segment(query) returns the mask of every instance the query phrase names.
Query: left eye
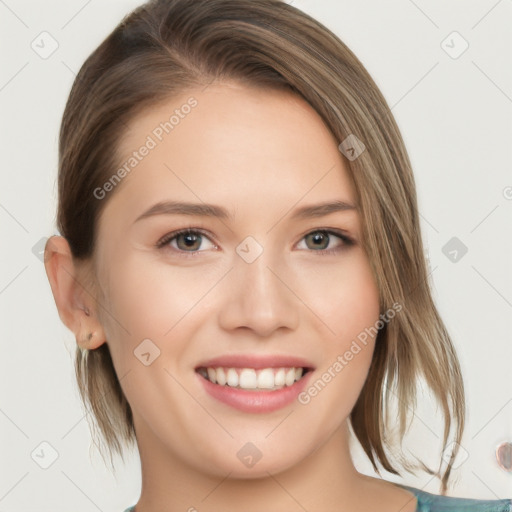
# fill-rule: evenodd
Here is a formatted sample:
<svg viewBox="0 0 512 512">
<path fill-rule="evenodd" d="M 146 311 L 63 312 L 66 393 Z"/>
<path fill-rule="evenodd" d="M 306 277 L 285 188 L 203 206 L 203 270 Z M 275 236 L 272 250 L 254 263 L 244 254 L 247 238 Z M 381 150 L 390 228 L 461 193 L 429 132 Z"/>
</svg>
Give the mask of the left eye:
<svg viewBox="0 0 512 512">
<path fill-rule="evenodd" d="M 334 252 L 340 250 L 345 246 L 352 244 L 352 240 L 347 236 L 340 233 L 335 232 L 331 230 L 317 230 L 307 234 L 303 239 L 307 241 L 309 240 L 313 243 L 313 247 L 316 247 L 316 253 L 319 250 L 327 253 Z M 327 249 L 332 236 L 342 241 L 336 248 Z M 327 245 L 324 247 L 325 243 Z"/>
<path fill-rule="evenodd" d="M 185 229 L 166 235 L 156 244 L 157 248 L 162 248 L 170 246 L 178 252 L 194 254 L 202 251 L 198 250 L 203 239 L 209 240 L 212 249 L 217 247 L 206 234 L 199 230 L 195 229 Z M 313 249 L 306 247 L 306 249 L 310 249 L 315 252 L 326 253 L 336 252 L 343 249 L 343 247 L 353 245 L 352 239 L 344 234 L 330 230 L 319 229 L 311 232 L 304 236 L 302 240 L 308 241 L 313 244 Z M 331 240 L 332 235 L 342 241 L 335 248 L 327 249 Z"/>
</svg>

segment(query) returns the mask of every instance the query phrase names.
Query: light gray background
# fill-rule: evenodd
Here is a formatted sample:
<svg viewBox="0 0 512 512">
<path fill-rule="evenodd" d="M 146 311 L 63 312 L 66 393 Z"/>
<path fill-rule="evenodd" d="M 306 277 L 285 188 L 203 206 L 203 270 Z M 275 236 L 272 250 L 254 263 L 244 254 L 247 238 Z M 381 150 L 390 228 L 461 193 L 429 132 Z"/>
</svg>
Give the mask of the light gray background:
<svg viewBox="0 0 512 512">
<path fill-rule="evenodd" d="M 495 450 L 498 443 L 512 440 L 512 355 L 511 330 L 512 296 L 511 259 L 512 181 L 511 165 L 512 105 L 512 5 L 510 0 L 468 1 L 401 1 L 294 0 L 294 4 L 326 24 L 356 53 L 383 92 L 402 131 L 415 170 L 424 238 L 429 254 L 435 299 L 458 350 L 465 378 L 469 413 L 463 448 L 466 453 L 458 463 L 452 495 L 492 499 L 512 497 L 512 475 L 496 465 Z M 109 472 L 93 446 L 73 374 L 74 335 L 60 322 L 42 262 L 32 252 L 42 238 L 54 235 L 58 130 L 63 108 L 73 80 L 86 57 L 139 1 L 38 1 L 0 0 L 1 66 L 0 70 L 1 154 L 0 224 L 2 231 L 2 263 L 0 273 L 1 337 L 2 341 L 0 419 L 1 443 L 0 511 L 122 511 L 137 500 L 141 488 L 138 455 L 134 453 L 124 468 L 119 460 L 116 477 Z M 435 467 L 441 440 L 441 424 L 425 394 L 404 446 L 406 453 L 414 453 Z M 384 472 L 382 477 L 438 493 L 438 481 L 420 472 L 417 477 L 404 473 L 404 480 Z M 52 55 L 44 60 L 31 47 L 46 30 L 60 45 Z M 456 263 L 443 254 L 443 247 L 455 236 L 469 249 Z M 359 471 L 375 475 L 358 445 L 352 446 Z M 456 30 L 470 45 L 457 59 L 445 52 L 446 44 L 456 53 L 462 43 L 449 34 Z M 49 443 L 59 456 L 47 470 L 39 466 L 50 461 L 51 449 L 41 443 Z"/>
</svg>

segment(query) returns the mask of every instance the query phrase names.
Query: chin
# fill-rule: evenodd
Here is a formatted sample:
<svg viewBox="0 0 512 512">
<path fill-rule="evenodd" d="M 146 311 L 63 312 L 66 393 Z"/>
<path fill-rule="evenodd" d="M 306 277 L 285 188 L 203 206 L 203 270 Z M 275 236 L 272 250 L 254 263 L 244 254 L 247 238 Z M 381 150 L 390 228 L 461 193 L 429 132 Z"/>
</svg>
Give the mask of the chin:
<svg viewBox="0 0 512 512">
<path fill-rule="evenodd" d="M 262 457 L 253 467 L 246 467 L 241 463 L 224 464 L 222 468 L 222 475 L 224 476 L 229 473 L 229 479 L 254 480 L 264 478 L 268 478 L 269 474 L 274 475 L 278 474 L 294 466 L 297 461 L 291 461 L 287 464 L 282 458 L 278 461 L 264 461 Z"/>
<path fill-rule="evenodd" d="M 215 454 L 211 459 L 210 469 L 217 475 L 224 477 L 229 473 L 229 478 L 248 480 L 249 479 L 268 478 L 269 474 L 277 474 L 287 470 L 300 462 L 301 458 L 301 454 L 294 450 L 290 453 L 268 445 L 259 449 L 253 444 L 249 442 L 245 443 L 236 442 L 237 447 L 226 446 L 221 453 Z"/>
</svg>

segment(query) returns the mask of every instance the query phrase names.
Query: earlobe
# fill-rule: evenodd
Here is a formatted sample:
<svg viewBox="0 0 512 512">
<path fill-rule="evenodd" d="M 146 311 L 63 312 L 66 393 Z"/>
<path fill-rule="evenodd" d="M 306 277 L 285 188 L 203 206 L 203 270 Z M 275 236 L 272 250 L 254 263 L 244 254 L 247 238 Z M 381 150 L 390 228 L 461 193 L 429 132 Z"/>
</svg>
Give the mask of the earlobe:
<svg viewBox="0 0 512 512">
<path fill-rule="evenodd" d="M 83 335 L 79 338 L 77 335 L 77 343 L 82 349 L 93 350 L 104 344 L 106 340 L 101 336 L 99 336 L 97 331 L 89 331 L 85 336 Z M 101 329 L 101 333 L 103 332 Z"/>
<path fill-rule="evenodd" d="M 75 335 L 77 342 L 81 348 L 92 350 L 102 345 L 105 341 L 104 331 L 95 313 L 96 300 L 92 292 L 80 278 L 78 268 L 75 263 L 67 240 L 61 236 L 53 236 L 48 239 L 45 247 L 44 262 L 46 272 L 58 311 L 60 319 Z"/>
</svg>

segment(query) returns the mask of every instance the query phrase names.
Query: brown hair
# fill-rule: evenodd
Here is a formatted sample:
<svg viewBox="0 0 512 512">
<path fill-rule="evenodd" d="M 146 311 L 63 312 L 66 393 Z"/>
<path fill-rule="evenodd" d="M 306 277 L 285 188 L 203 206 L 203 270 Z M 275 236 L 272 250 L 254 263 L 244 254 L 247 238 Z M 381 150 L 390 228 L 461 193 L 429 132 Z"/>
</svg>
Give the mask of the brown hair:
<svg viewBox="0 0 512 512">
<path fill-rule="evenodd" d="M 392 395 L 397 395 L 400 440 L 404 435 L 409 414 L 415 409 L 418 379 L 422 377 L 443 409 L 444 424 L 443 451 L 446 447 L 450 429 L 455 422 L 455 446 L 441 480 L 443 495 L 464 429 L 465 403 L 463 382 L 458 359 L 448 333 L 432 300 L 420 229 L 415 185 L 408 155 L 392 113 L 369 73 L 346 45 L 322 24 L 282 0 L 153 0 L 131 12 L 85 61 L 73 84 L 62 119 L 59 144 L 59 184 L 57 227 L 69 243 L 75 262 L 93 263 L 98 218 L 108 199 L 99 200 L 92 191 L 103 185 L 121 163 L 117 149 L 129 122 L 146 109 L 194 87 L 233 79 L 249 86 L 287 90 L 303 97 L 316 111 L 340 143 L 353 133 L 366 147 L 357 159 L 346 159 L 354 184 L 363 221 L 363 243 L 378 285 L 381 312 L 397 301 L 403 307 L 399 314 L 379 332 L 367 380 L 350 416 L 352 429 L 378 474 L 377 460 L 390 473 L 399 474 L 383 448 L 391 446 L 388 414 Z M 123 455 L 123 445 L 136 442 L 131 410 L 119 384 L 107 343 L 92 351 L 76 349 L 76 373 L 81 399 L 89 404 L 109 450 Z M 436 473 L 421 463 L 422 469 L 440 477 L 440 466 Z M 412 466 L 401 460 L 401 465 L 411 472 Z"/>
</svg>

